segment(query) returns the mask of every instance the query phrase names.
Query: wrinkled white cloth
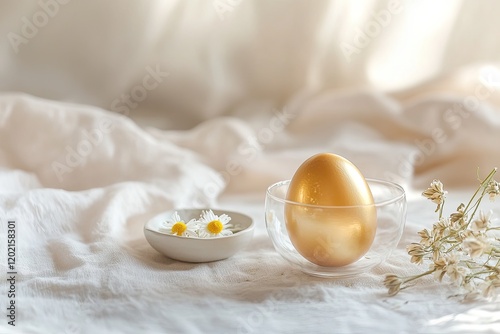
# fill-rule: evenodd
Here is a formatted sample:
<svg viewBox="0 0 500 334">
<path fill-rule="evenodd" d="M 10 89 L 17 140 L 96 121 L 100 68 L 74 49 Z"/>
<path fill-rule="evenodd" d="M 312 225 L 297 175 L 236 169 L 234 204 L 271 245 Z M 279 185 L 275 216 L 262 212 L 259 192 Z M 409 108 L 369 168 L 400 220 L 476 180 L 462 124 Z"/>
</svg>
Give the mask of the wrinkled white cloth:
<svg viewBox="0 0 500 334">
<path fill-rule="evenodd" d="M 411 100 L 370 91 L 347 91 L 301 96 L 280 110 L 246 119 L 215 118 L 187 131 L 166 131 L 140 127 L 126 117 L 88 106 L 67 104 L 19 94 L 0 95 L 0 244 L 5 245 L 7 238 L 7 220 L 16 220 L 17 282 L 16 304 L 18 311 L 15 330 L 2 313 L 0 332 L 17 333 L 422 333 L 496 332 L 499 327 L 499 305 L 492 303 L 463 304 L 458 298 L 449 298 L 455 290 L 427 279 L 395 297 L 388 297 L 382 282 L 385 273 L 410 274 L 422 269 L 410 264 L 404 246 L 416 240 L 416 231 L 435 222 L 434 205 L 414 196 L 437 177 L 450 187 L 474 187 L 477 167 L 486 172 L 499 164 L 500 112 L 489 104 L 454 109 L 454 104 L 463 105 L 467 95 L 423 95 Z M 313 278 L 292 269 L 274 250 L 265 230 L 264 213 L 264 191 L 271 183 L 290 178 L 300 163 L 312 154 L 323 151 L 338 153 L 353 161 L 366 176 L 392 180 L 404 185 L 409 199 L 406 227 L 400 244 L 387 262 L 359 277 L 339 280 Z M 202 264 L 181 263 L 162 256 L 149 246 L 141 230 L 145 222 L 165 209 L 206 206 L 242 212 L 252 216 L 256 224 L 255 236 L 249 247 L 227 260 Z M 450 197 L 450 207 L 454 208 L 470 191 L 460 191 Z M 1 246 L 0 271 L 7 273 L 6 247 Z M 4 314 L 7 297 L 4 288 L 1 297 Z"/>
<path fill-rule="evenodd" d="M 398 91 L 472 64 L 490 62 L 499 64 L 500 47 L 495 35 L 500 29 L 500 2 L 493 0 L 436 2 L 432 0 L 382 0 L 360 1 L 303 0 L 285 1 L 251 0 L 159 0 L 137 1 L 133 0 L 83 1 L 57 0 L 26 0 L 22 2 L 0 1 L 0 65 L 0 91 L 16 90 L 51 99 L 89 104 L 116 111 L 128 109 L 132 117 L 139 118 L 148 113 L 157 126 L 170 129 L 189 128 L 201 122 L 218 116 L 260 112 L 267 106 L 278 106 L 294 98 L 299 90 L 305 89 L 323 93 L 331 89 L 366 86 L 387 91 Z M 170 73 L 147 90 L 147 98 L 143 100 L 141 92 L 134 94 L 136 87 L 142 85 L 146 76 L 152 69 Z M 139 96 L 127 107 L 124 95 Z"/>
</svg>

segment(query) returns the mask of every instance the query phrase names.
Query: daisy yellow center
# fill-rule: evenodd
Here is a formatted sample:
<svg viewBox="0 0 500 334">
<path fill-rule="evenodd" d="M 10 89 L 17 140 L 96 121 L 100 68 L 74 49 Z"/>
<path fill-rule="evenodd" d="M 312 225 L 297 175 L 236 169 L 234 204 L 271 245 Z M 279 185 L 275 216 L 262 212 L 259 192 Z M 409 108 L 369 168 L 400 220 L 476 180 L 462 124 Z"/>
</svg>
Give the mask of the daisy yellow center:
<svg viewBox="0 0 500 334">
<path fill-rule="evenodd" d="M 187 228 L 186 224 L 182 222 L 178 221 L 180 222 L 176 222 L 172 227 L 172 234 L 177 234 L 175 235 L 181 236 Z"/>
<path fill-rule="evenodd" d="M 222 231 L 224 226 L 223 225 L 219 220 L 214 220 L 207 224 L 207 229 L 210 233 L 214 234 L 218 234 Z"/>
</svg>

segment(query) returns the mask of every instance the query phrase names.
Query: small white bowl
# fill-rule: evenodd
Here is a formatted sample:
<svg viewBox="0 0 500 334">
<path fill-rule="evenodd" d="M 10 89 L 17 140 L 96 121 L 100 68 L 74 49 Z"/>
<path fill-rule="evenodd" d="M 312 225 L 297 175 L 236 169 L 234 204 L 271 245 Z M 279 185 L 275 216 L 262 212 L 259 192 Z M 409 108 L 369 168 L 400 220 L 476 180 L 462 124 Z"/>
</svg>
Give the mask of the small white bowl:
<svg viewBox="0 0 500 334">
<path fill-rule="evenodd" d="M 161 224 L 169 218 L 176 211 L 183 220 L 188 221 L 194 218 L 198 218 L 203 210 L 209 209 L 181 209 L 179 210 L 172 210 L 161 213 L 150 220 L 144 225 L 144 233 L 147 240 L 152 247 L 159 252 L 169 258 L 185 262 L 193 262 L 195 263 L 215 261 L 225 259 L 232 256 L 238 251 L 246 247 L 253 237 L 254 227 L 253 221 L 250 217 L 240 213 L 222 210 L 211 210 L 217 215 L 227 214 L 231 219 L 231 223 L 237 230 L 231 235 L 212 238 L 202 238 L 184 237 L 173 235 L 160 231 Z"/>
</svg>

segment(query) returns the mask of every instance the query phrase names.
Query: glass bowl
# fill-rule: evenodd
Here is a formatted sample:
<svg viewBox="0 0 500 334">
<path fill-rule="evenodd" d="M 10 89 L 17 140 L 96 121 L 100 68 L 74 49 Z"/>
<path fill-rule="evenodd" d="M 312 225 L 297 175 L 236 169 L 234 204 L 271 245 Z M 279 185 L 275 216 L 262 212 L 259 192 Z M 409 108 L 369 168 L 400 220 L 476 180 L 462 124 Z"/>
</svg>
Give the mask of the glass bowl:
<svg viewBox="0 0 500 334">
<path fill-rule="evenodd" d="M 357 261 L 347 265 L 338 267 L 331 267 L 321 266 L 309 261 L 298 252 L 291 242 L 287 229 L 285 219 L 285 205 L 305 207 L 312 215 L 316 214 L 320 215 L 326 212 L 332 215 L 338 214 L 343 215 L 342 210 L 352 210 L 354 207 L 332 206 L 318 206 L 293 202 L 286 200 L 286 196 L 290 180 L 282 181 L 272 185 L 267 189 L 265 209 L 266 228 L 275 248 L 280 255 L 294 267 L 310 275 L 321 277 L 347 277 L 361 274 L 378 265 L 388 258 L 391 253 L 396 247 L 402 235 L 406 217 L 406 198 L 404 190 L 401 186 L 391 182 L 373 179 L 366 179 L 373 196 L 377 215 L 377 226 L 374 239 L 368 251 Z"/>
</svg>

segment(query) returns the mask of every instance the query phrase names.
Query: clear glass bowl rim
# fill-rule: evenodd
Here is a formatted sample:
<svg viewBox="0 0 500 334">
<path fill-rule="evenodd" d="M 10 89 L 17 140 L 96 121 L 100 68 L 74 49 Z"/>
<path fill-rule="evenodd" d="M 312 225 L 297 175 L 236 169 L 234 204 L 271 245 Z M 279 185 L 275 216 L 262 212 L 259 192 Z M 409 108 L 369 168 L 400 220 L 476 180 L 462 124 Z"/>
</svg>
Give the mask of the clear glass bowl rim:
<svg viewBox="0 0 500 334">
<path fill-rule="evenodd" d="M 380 207 L 389 205 L 399 201 L 405 197 L 405 191 L 400 185 L 393 182 L 378 179 L 370 178 L 366 178 L 367 183 L 374 183 L 397 189 L 399 193 L 398 195 L 386 200 L 377 202 L 373 204 L 367 204 L 347 206 L 331 206 L 308 204 L 302 203 L 288 200 L 271 194 L 271 190 L 277 187 L 289 184 L 292 180 L 287 180 L 276 182 L 267 188 L 266 195 L 276 201 L 282 203 L 321 209 L 344 209 L 349 208 L 370 207 L 374 206 L 376 207 Z"/>
</svg>

